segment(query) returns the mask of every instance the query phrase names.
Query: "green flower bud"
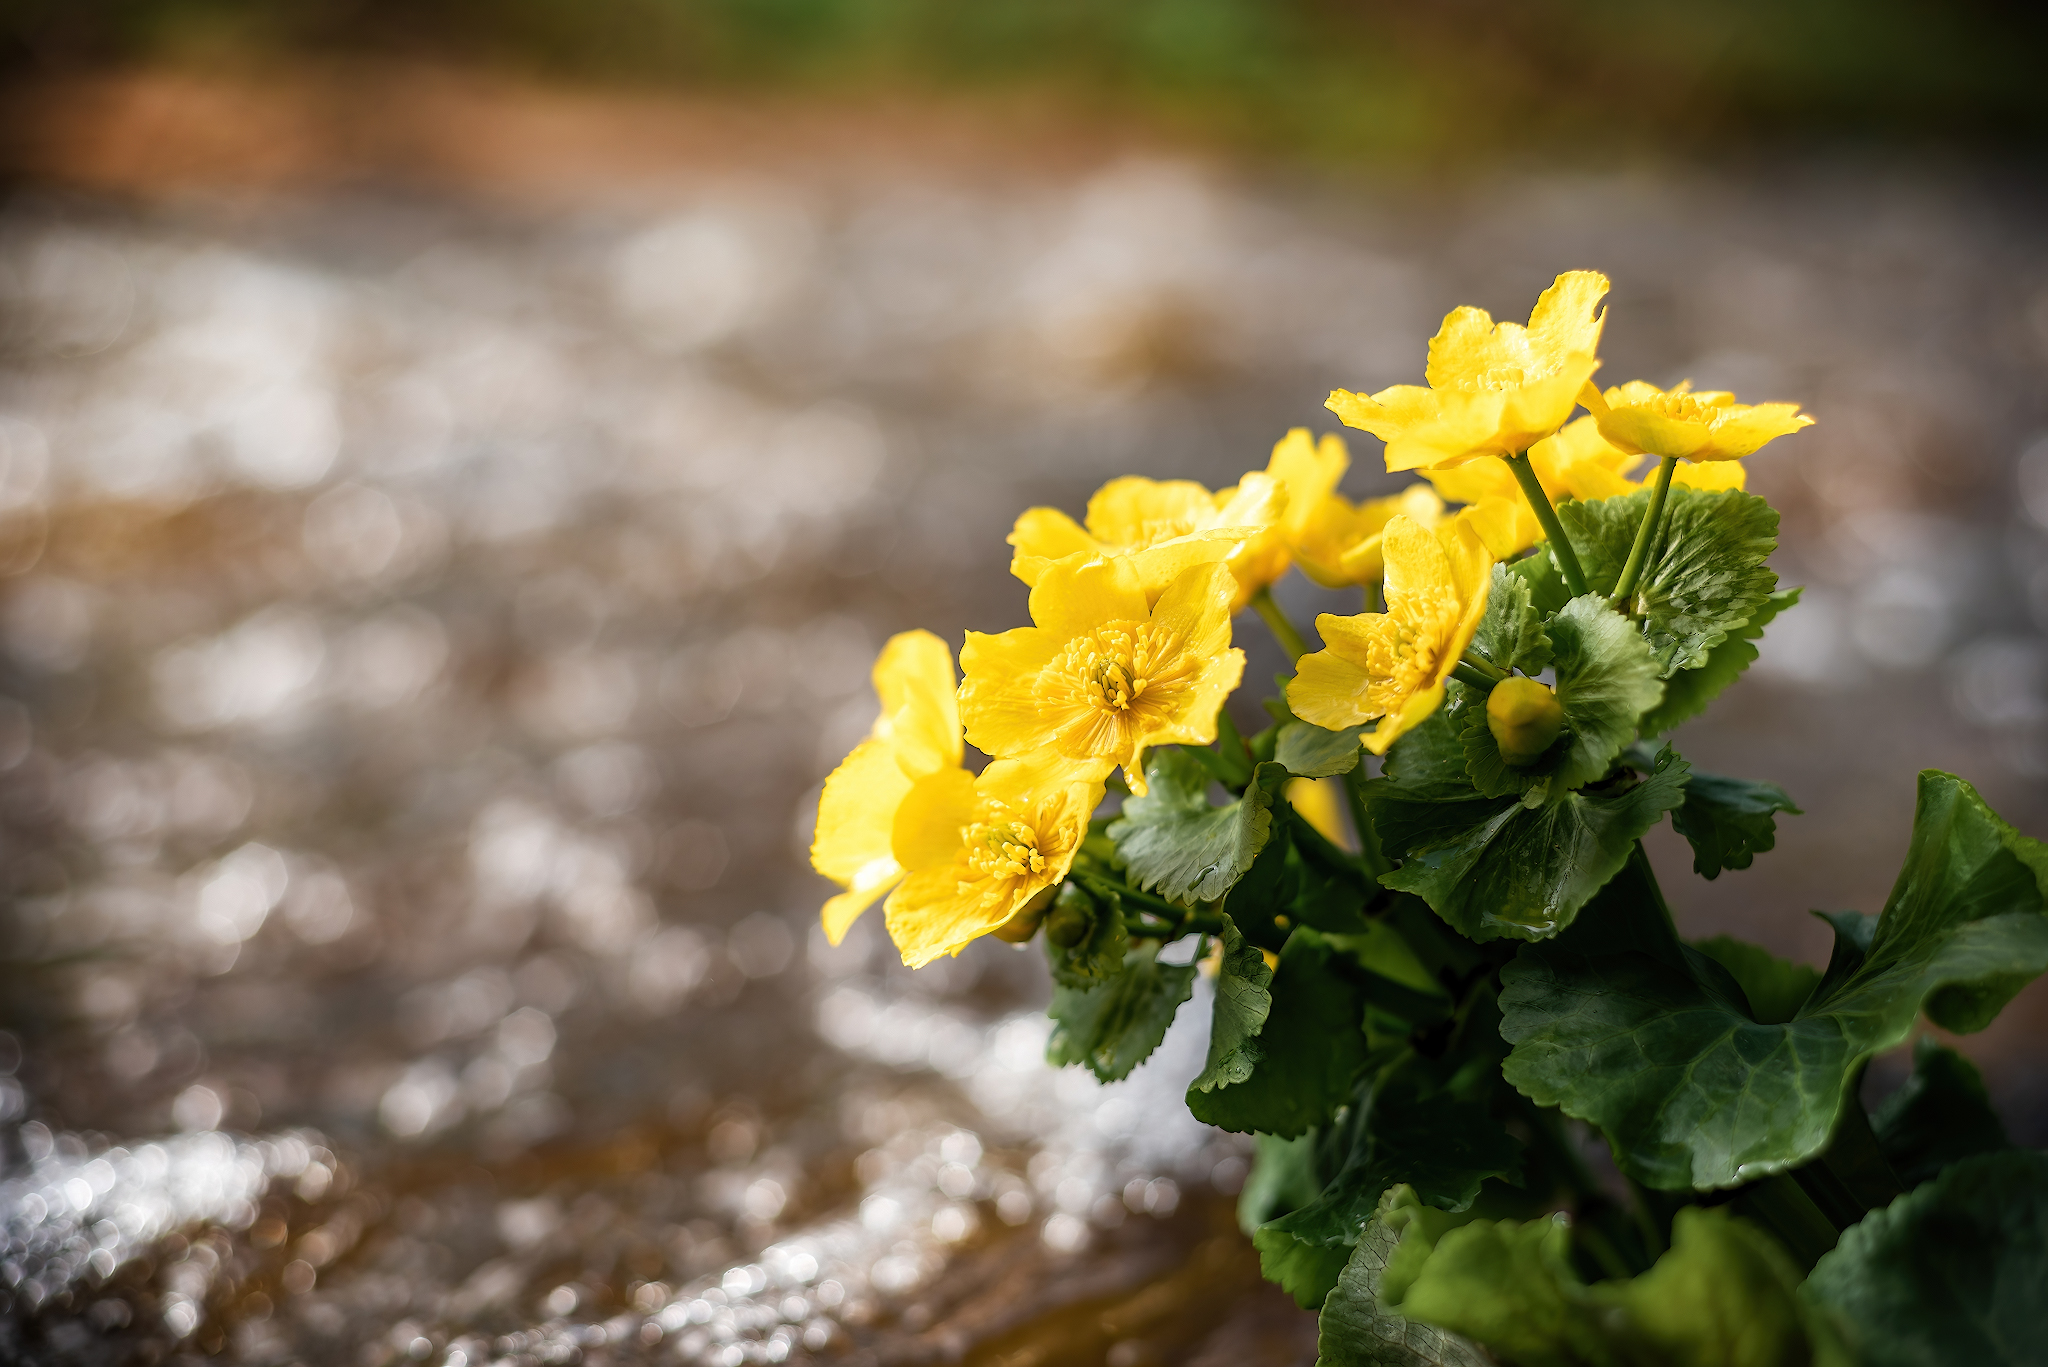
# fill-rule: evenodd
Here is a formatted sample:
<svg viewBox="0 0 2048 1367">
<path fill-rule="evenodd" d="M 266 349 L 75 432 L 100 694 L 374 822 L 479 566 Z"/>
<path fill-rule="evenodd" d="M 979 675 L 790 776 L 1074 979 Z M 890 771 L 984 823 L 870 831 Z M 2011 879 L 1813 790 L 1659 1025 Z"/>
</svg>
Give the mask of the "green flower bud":
<svg viewBox="0 0 2048 1367">
<path fill-rule="evenodd" d="M 1062 884 L 1046 921 L 1046 935 L 1049 942 L 1060 949 L 1070 949 L 1086 940 L 1094 926 L 1098 913 L 1096 903 L 1079 884 L 1070 881 Z"/>
<path fill-rule="evenodd" d="M 1008 921 L 991 932 L 998 939 L 1020 945 L 1029 941 L 1045 919 L 1059 889 L 1057 886 L 1049 886 L 1036 895 Z"/>
<path fill-rule="evenodd" d="M 1503 759 L 1510 765 L 1520 767 L 1532 763 L 1549 749 L 1563 728 L 1564 712 L 1552 690 L 1538 681 L 1524 677 L 1511 677 L 1493 687 L 1487 701 L 1487 723 Z"/>
</svg>

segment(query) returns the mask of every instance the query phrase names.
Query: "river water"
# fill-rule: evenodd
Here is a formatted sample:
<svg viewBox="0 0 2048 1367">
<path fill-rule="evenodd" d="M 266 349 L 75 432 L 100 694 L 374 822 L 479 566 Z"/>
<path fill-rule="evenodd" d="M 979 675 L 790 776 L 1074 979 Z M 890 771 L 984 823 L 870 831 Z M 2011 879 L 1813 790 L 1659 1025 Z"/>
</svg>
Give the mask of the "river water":
<svg viewBox="0 0 2048 1367">
<path fill-rule="evenodd" d="M 2036 203 L 1997 174 L 1855 166 L 1490 180 L 1453 190 L 1280 182 L 1186 160 L 1114 160 L 1017 182 L 912 170 L 854 185 L 742 174 L 643 204 L 522 208 L 361 189 L 249 201 L 16 194 L 0 219 L 0 837 L 5 850 L 0 1356 L 53 1363 L 434 1364 L 641 1362 L 1308 1363 L 1313 1321 L 1265 1287 L 1230 1215 L 1245 1147 L 1188 1119 L 1178 1100 L 1205 1047 L 1199 995 L 1154 1061 L 1115 1088 L 1044 1067 L 1040 961 L 992 942 L 912 976 L 866 923 L 836 951 L 812 927 L 823 888 L 803 860 L 817 783 L 873 718 L 866 667 L 891 631 L 1001 629 L 1024 620 L 1002 535 L 1030 502 L 1078 508 L 1100 480 L 1125 471 L 1230 482 L 1293 423 L 1327 430 L 1326 390 L 1414 381 L 1435 319 L 1461 301 L 1515 315 L 1558 270 L 1593 265 L 1615 276 L 1606 371 L 1802 401 L 1821 425 L 1754 461 L 1754 485 L 1786 510 L 1782 571 L 1808 598 L 1773 629 L 1755 678 L 1677 740 L 1704 767 L 1781 780 L 1806 807 L 1754 869 L 1699 883 L 1672 839 L 1652 846 L 1688 933 L 1728 930 L 1813 958 L 1825 945 L 1806 908 L 1880 905 L 1910 824 L 1912 770 L 1954 768 L 2030 834 L 2048 833 L 2048 255 Z M 2038 990 L 1973 1043 L 2018 1138 L 2048 1142 L 2048 1078 L 2023 1051 L 2048 1016 Z M 1391 488 L 1361 436 L 1352 494 Z M 1280 596 L 1302 615 L 1337 604 L 1296 581 Z M 1281 663 L 1247 618 L 1255 680 Z"/>
</svg>

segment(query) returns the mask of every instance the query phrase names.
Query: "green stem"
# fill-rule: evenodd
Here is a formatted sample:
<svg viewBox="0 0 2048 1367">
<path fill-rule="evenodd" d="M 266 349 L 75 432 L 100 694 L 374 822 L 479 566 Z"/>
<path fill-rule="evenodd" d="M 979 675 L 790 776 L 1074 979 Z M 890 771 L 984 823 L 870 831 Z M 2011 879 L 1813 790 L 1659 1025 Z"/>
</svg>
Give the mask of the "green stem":
<svg viewBox="0 0 2048 1367">
<path fill-rule="evenodd" d="M 1736 1213 L 1759 1221 L 1776 1233 L 1796 1261 L 1809 1271 L 1820 1258 L 1835 1246 L 1840 1233 L 1790 1174 L 1779 1173 L 1746 1190 L 1732 1203 Z"/>
<path fill-rule="evenodd" d="M 1651 498 L 1634 542 L 1610 601 L 1616 608 L 1623 610 L 1634 592 L 1646 567 L 1652 547 L 1660 531 L 1671 482 L 1678 458 L 1667 456 L 1660 461 Z"/>
<path fill-rule="evenodd" d="M 1145 912 L 1154 914 L 1178 928 L 1177 933 L 1198 925 L 1202 920 L 1194 909 L 1180 906 L 1165 899 L 1118 882 L 1075 868 L 1069 874 L 1098 896 L 1113 895 Z"/>
<path fill-rule="evenodd" d="M 1509 677 L 1509 671 L 1499 668 L 1473 651 L 1469 649 L 1461 658 L 1461 663 L 1496 682 L 1503 681 Z"/>
<path fill-rule="evenodd" d="M 1514 475 L 1549 541 L 1554 555 L 1568 585 L 1576 596 L 1588 593 L 1588 586 L 1583 569 L 1550 501 L 1525 453 L 1502 457 Z"/>
<path fill-rule="evenodd" d="M 1382 581 L 1374 580 L 1362 585 L 1363 606 L 1362 611 L 1367 614 L 1383 614 L 1386 610 Z"/>
<path fill-rule="evenodd" d="M 1499 680 L 1489 676 L 1469 663 L 1462 660 L 1452 667 L 1452 676 L 1483 694 L 1489 694 Z"/>
<path fill-rule="evenodd" d="M 1302 655 L 1309 653 L 1309 648 L 1304 638 L 1274 599 L 1269 588 L 1261 588 L 1251 597 L 1251 605 L 1265 623 L 1288 656 L 1290 663 L 1298 661 Z"/>
</svg>

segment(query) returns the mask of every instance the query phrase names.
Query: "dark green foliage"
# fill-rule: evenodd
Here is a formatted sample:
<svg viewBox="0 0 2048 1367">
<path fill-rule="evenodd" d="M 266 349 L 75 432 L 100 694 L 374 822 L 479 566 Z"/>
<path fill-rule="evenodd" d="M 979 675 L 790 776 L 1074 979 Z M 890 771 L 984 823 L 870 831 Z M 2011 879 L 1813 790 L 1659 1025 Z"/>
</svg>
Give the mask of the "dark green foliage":
<svg viewBox="0 0 2048 1367">
<path fill-rule="evenodd" d="M 1748 624 L 1776 588 L 1777 576 L 1765 563 L 1776 545 L 1778 515 L 1764 499 L 1738 490 L 1704 491 L 1676 487 L 1670 492 L 1662 551 L 1645 567 L 1631 607 L 1643 617 L 1642 629 L 1666 676 L 1706 665 L 1713 650 Z M 1565 502 L 1557 511 L 1580 556 L 1591 589 L 1598 594 L 1612 593 L 1632 547 L 1651 494 L 1646 489 L 1630 495 L 1591 502 Z"/>
<path fill-rule="evenodd" d="M 1913 1071 L 1907 1082 L 1881 1104 L 1870 1119 L 1879 1145 L 1900 1181 L 1910 1189 L 1936 1176 L 1943 1168 L 1962 1159 L 2007 1148 L 2010 1141 L 1977 1069 L 1967 1060 L 1929 1035 L 1915 1042 Z"/>
<path fill-rule="evenodd" d="M 1808 1302 L 1834 1312 L 1849 1331 L 1866 1367 L 2018 1367 L 2040 1363 L 2048 1336 L 2048 1155 L 2031 1151 L 2010 1151 L 1967 1158 L 1845 1232 L 1837 1248 L 1821 1259 L 1803 1289 Z"/>
<path fill-rule="evenodd" d="M 1683 799 L 1686 765 L 1666 749 L 1646 778 L 1625 774 L 1617 780 L 1530 807 L 1510 798 L 1445 801 L 1439 794 L 1417 800 L 1400 783 L 1374 785 L 1372 819 L 1383 849 L 1402 858 L 1402 867 L 1380 880 L 1387 887 L 1417 893 L 1449 924 L 1474 941 L 1548 938 L 1568 926 L 1582 906 L 1622 867 L 1640 836 Z"/>
<path fill-rule="evenodd" d="M 1704 711 L 1714 698 L 1745 671 L 1758 657 L 1757 642 L 1769 622 L 1779 613 L 1796 604 L 1802 590 L 1797 588 L 1775 591 L 1750 616 L 1745 626 L 1731 630 L 1727 638 L 1709 652 L 1705 663 L 1695 668 L 1684 670 L 1666 680 L 1664 700 L 1641 719 L 1642 735 L 1653 736 L 1667 732 Z"/>
<path fill-rule="evenodd" d="M 1508 566 L 1497 564 L 1493 570 L 1486 611 L 1473 641 L 1472 650 L 1500 670 L 1516 670 L 1534 676 L 1550 663 L 1552 644 L 1544 626 L 1548 613 L 1537 608 L 1530 579 L 1513 573 Z"/>
<path fill-rule="evenodd" d="M 1752 1019 L 1762 1024 L 1780 1024 L 1791 1020 L 1822 980 L 1821 972 L 1807 965 L 1781 960 L 1760 947 L 1723 935 L 1694 943 L 1693 947 L 1725 968 L 1743 992 Z"/>
<path fill-rule="evenodd" d="M 1270 987 L 1273 976 L 1258 948 L 1246 944 L 1236 927 L 1226 916 L 1221 937 L 1223 950 L 1217 974 L 1209 1050 L 1203 1072 L 1189 1085 L 1192 1092 L 1207 1092 L 1248 1079 L 1262 1056 L 1257 1038 L 1273 1007 Z"/>
<path fill-rule="evenodd" d="M 1334 732 L 1301 720 L 1279 726 L 1273 758 L 1291 774 L 1302 777 L 1327 777 L 1346 773 L 1356 767 L 1364 753 L 1360 738 L 1364 728 L 1359 726 Z"/>
<path fill-rule="evenodd" d="M 1064 987 L 1085 988 L 1121 973 L 1130 944 L 1121 909 L 1121 899 L 1112 892 L 1098 897 L 1073 879 L 1062 885 L 1046 921 L 1045 942 L 1054 981 Z"/>
<path fill-rule="evenodd" d="M 1826 977 L 1788 1022 L 1766 1024 L 1752 1016 L 1734 976 L 1713 959 L 1676 941 L 1647 873 L 1607 918 L 1589 918 L 1580 936 L 1525 948 L 1503 973 L 1503 1034 L 1515 1045 L 1504 1069 L 1507 1079 L 1539 1104 L 1556 1105 L 1604 1130 L 1624 1171 L 1650 1185 L 1668 1189 L 1727 1187 L 1804 1162 L 1825 1148 L 1856 1071 L 1867 1057 L 1902 1041 L 1920 1009 L 1951 1030 L 1981 1029 L 2021 986 L 2048 967 L 2048 917 L 2041 884 L 2048 850 L 2011 830 L 1960 779 L 1930 771 L 1922 775 L 1913 839 L 1900 877 L 1876 925 L 1848 920 Z"/>
<path fill-rule="evenodd" d="M 1636 736 L 1638 718 L 1662 698 L 1658 664 L 1648 645 L 1629 622 L 1594 596 L 1572 600 L 1550 620 L 1544 653 L 1554 666 L 1556 697 L 1565 714 L 1565 730 L 1554 746 L 1534 763 L 1516 768 L 1503 760 L 1480 703 L 1469 705 L 1460 739 L 1468 775 L 1481 796 L 1529 796 L 1531 801 L 1557 797 L 1607 776 L 1614 761 Z M 1496 581 L 1521 582 L 1501 571 Z"/>
<path fill-rule="evenodd" d="M 1389 1264 L 1412 1221 L 1429 1218 L 1409 1190 L 1397 1187 L 1385 1193 L 1322 1307 L 1319 1323 L 1318 1367 L 1490 1367 L 1495 1360 L 1472 1341 L 1421 1321 L 1403 1318 L 1387 1309 L 1383 1301 Z"/>
<path fill-rule="evenodd" d="M 1122 971 L 1108 980 L 1085 987 L 1056 986 L 1048 1012 L 1055 1025 L 1047 1047 L 1047 1060 L 1056 1065 L 1085 1064 L 1101 1081 L 1116 1081 L 1126 1076 L 1157 1048 L 1180 1005 L 1190 997 L 1196 969 L 1193 965 L 1173 966 L 1158 964 L 1154 948 L 1132 950 L 1125 959 Z"/>
<path fill-rule="evenodd" d="M 1673 827 L 1688 840 L 1694 851 L 1694 871 L 1710 881 L 1724 869 L 1748 869 L 1756 853 L 1771 851 L 1775 843 L 1775 812 L 1800 813 L 1787 794 L 1775 784 L 1729 778 L 1693 770 L 1688 778 L 1684 803 L 1673 815 Z"/>
<path fill-rule="evenodd" d="M 1801 1300 L 1798 1269 L 1766 1232 L 1721 1210 L 1690 1207 L 1677 1212 L 1671 1247 L 1649 1271 L 1631 1278 L 1585 1284 L 1571 1262 L 1571 1228 L 1563 1215 L 1526 1223 L 1479 1221 L 1446 1230 L 1426 1244 L 1427 1227 L 1407 1231 L 1381 1277 L 1381 1308 L 1476 1339 L 1512 1362 L 1537 1367 L 1851 1367 L 1830 1314 Z"/>
<path fill-rule="evenodd" d="M 1331 1175 L 1316 1199 L 1258 1229 L 1254 1239 L 1264 1267 L 1286 1269 L 1286 1278 L 1267 1272 L 1306 1305 L 1319 1303 L 1335 1283 L 1336 1273 L 1369 1223 L 1384 1191 L 1397 1184 L 1410 1184 L 1424 1203 L 1458 1212 L 1470 1207 L 1485 1179 L 1513 1173 L 1520 1167 L 1520 1147 L 1490 1115 L 1486 1095 L 1494 1083 L 1490 1069 L 1478 1094 L 1446 1085 L 1447 1080 L 1412 1060 L 1365 1086 L 1319 1144 Z"/>
<path fill-rule="evenodd" d="M 1270 982 L 1270 1010 L 1254 1041 L 1259 1055 L 1246 1078 L 1187 1093 L 1188 1106 L 1197 1118 L 1226 1129 L 1292 1137 L 1327 1121 L 1349 1097 L 1358 1072 L 1365 1062 L 1366 1046 L 1360 1026 L 1365 1000 L 1359 985 L 1344 974 L 1325 938 L 1305 926 L 1292 933 Z"/>
<path fill-rule="evenodd" d="M 1215 808 L 1207 800 L 1212 775 L 1196 760 L 1176 746 L 1151 750 L 1145 768 L 1150 794 L 1126 800 L 1121 817 L 1106 828 L 1130 879 L 1139 887 L 1179 902 L 1218 900 L 1248 870 L 1271 832 L 1273 799 L 1289 775 L 1279 763 L 1259 764 L 1241 799 Z"/>
</svg>

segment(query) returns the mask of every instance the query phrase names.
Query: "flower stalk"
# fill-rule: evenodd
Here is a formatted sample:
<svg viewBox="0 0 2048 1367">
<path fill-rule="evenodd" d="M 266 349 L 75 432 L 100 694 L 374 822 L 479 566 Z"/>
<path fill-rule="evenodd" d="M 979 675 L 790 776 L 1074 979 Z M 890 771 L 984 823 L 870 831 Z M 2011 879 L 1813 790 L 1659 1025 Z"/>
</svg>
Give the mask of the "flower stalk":
<svg viewBox="0 0 2048 1367">
<path fill-rule="evenodd" d="M 1677 463 L 1677 457 L 1665 456 L 1660 461 L 1648 507 L 1610 601 L 1618 610 L 1625 611 L 1638 585 L 1648 563 L 1652 547 L 1661 539 L 1662 527 L 1671 482 Z"/>
<path fill-rule="evenodd" d="M 1566 581 L 1575 596 L 1588 593 L 1588 585 L 1583 569 L 1550 500 L 1525 452 L 1502 457 L 1520 485 L 1532 511 L 1543 528 Z"/>
<path fill-rule="evenodd" d="M 1296 662 L 1310 650 L 1305 639 L 1280 607 L 1268 588 L 1261 588 L 1251 597 L 1251 605 L 1264 622 L 1287 655 L 1290 665 Z"/>
</svg>

